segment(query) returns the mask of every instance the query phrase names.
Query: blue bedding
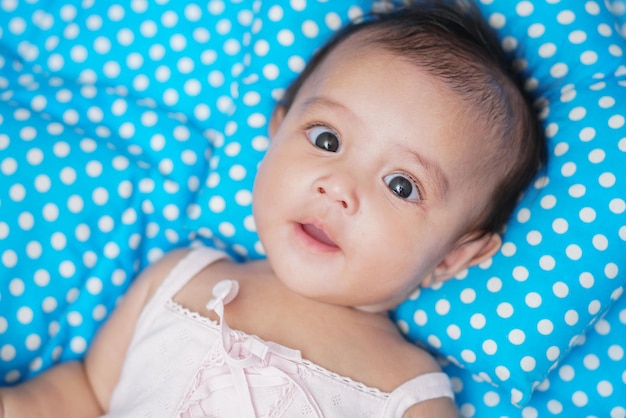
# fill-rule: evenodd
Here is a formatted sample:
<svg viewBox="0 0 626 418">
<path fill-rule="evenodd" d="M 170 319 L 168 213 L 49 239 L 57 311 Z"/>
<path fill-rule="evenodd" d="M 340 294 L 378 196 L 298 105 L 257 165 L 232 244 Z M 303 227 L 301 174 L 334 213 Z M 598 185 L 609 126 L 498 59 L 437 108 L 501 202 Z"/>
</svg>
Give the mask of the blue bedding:
<svg viewBox="0 0 626 418">
<path fill-rule="evenodd" d="M 250 195 L 256 167 L 267 146 L 267 118 L 285 86 L 297 75 L 312 52 L 343 24 L 378 6 L 380 2 L 296 0 L 290 2 L 252 1 L 190 1 L 74 2 L 52 0 L 0 3 L 0 384 L 9 385 L 32 377 L 57 362 L 82 357 L 99 325 L 105 320 L 138 271 L 170 249 L 195 242 L 224 249 L 238 260 L 264 257 L 251 216 Z M 532 184 L 507 227 L 502 250 L 489 261 L 436 288 L 419 291 L 391 314 L 408 338 L 436 353 L 452 378 L 462 417 L 626 416 L 624 337 L 626 330 L 626 301 L 622 295 L 626 279 L 626 58 L 624 2 L 578 2 L 482 0 L 479 6 L 524 75 L 546 130 L 550 151 L 550 165 Z"/>
</svg>

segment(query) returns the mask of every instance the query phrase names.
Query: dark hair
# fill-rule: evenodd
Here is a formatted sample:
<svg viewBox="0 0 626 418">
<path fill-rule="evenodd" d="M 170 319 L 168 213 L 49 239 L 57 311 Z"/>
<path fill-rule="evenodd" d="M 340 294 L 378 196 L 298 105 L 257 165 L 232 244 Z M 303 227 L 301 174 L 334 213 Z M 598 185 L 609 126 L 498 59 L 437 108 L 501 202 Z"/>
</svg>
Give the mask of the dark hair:
<svg viewBox="0 0 626 418">
<path fill-rule="evenodd" d="M 465 102 L 470 112 L 478 112 L 474 120 L 481 125 L 482 140 L 491 141 L 496 144 L 495 160 L 488 162 L 494 171 L 489 174 L 502 179 L 495 186 L 490 203 L 472 227 L 484 233 L 501 232 L 522 194 L 540 168 L 545 164 L 546 153 L 542 127 L 536 116 L 529 97 L 524 92 L 523 81 L 501 49 L 497 38 L 473 3 L 465 2 L 456 5 L 443 1 L 423 0 L 387 12 L 374 14 L 343 28 L 315 54 L 303 71 L 285 92 L 280 104 L 288 110 L 303 84 L 325 59 L 338 45 L 357 33 L 363 34 L 364 42 L 383 48 L 408 60 L 439 79 Z"/>
</svg>

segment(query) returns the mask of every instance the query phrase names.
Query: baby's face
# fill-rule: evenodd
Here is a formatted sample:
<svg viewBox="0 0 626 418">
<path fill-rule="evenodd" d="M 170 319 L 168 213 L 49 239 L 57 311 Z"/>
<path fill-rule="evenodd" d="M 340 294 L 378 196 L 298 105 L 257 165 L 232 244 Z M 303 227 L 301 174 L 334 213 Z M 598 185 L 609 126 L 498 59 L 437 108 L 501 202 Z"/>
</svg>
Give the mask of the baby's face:
<svg viewBox="0 0 626 418">
<path fill-rule="evenodd" d="M 278 119 L 271 146 L 259 169 L 254 192 L 254 212 L 258 232 L 274 271 L 287 286 L 302 295 L 330 303 L 351 306 L 374 306 L 380 310 L 390 308 L 405 299 L 440 263 L 468 231 L 469 225 L 483 209 L 493 186 L 479 181 L 486 153 L 477 144 L 460 100 L 441 85 L 438 80 L 404 60 L 381 49 L 357 49 L 350 40 L 333 51 L 302 87 L 288 113 Z"/>
</svg>

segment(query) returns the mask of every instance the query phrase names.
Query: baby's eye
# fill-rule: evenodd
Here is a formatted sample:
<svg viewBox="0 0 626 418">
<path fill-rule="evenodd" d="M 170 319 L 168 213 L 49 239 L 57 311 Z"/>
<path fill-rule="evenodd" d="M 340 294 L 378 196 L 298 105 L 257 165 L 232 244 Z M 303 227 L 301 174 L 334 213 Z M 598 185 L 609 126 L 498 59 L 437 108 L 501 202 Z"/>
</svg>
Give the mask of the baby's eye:
<svg viewBox="0 0 626 418">
<path fill-rule="evenodd" d="M 402 199 L 418 202 L 418 201 L 422 200 L 422 196 L 418 187 L 413 180 L 402 174 L 398 173 L 394 173 L 384 177 L 384 181 L 392 192 Z"/>
<path fill-rule="evenodd" d="M 340 142 L 337 134 L 328 128 L 323 126 L 315 126 L 307 131 L 306 134 L 310 142 L 319 148 L 331 152 L 337 152 L 340 147 Z"/>
</svg>

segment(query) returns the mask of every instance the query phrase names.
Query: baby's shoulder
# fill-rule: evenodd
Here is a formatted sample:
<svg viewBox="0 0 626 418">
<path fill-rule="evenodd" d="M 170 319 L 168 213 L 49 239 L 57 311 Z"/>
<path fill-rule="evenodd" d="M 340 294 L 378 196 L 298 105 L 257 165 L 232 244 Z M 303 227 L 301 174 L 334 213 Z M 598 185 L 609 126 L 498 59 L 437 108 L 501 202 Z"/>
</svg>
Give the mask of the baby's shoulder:
<svg viewBox="0 0 626 418">
<path fill-rule="evenodd" d="M 440 372 L 441 368 L 434 356 L 426 350 L 419 346 L 408 341 L 395 329 L 388 331 L 386 334 L 372 340 L 371 361 L 375 362 L 379 365 L 376 369 L 380 375 L 378 379 L 383 382 L 384 387 L 388 389 L 396 388 L 404 383 L 417 377 L 426 374 Z"/>
<path fill-rule="evenodd" d="M 453 400 L 445 394 L 449 391 L 449 380 L 441 372 L 441 368 L 435 357 L 424 349 L 403 339 L 391 338 L 384 343 L 381 353 L 383 363 L 379 364 L 376 378 L 392 392 L 402 387 L 401 396 L 415 396 L 416 403 L 406 411 L 403 418 L 416 417 L 435 417 L 458 418 L 458 411 Z M 429 387 L 437 393 L 432 397 L 428 396 L 423 400 L 418 400 L 425 393 L 413 393 L 424 386 Z"/>
</svg>

